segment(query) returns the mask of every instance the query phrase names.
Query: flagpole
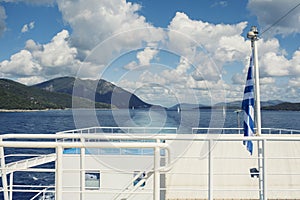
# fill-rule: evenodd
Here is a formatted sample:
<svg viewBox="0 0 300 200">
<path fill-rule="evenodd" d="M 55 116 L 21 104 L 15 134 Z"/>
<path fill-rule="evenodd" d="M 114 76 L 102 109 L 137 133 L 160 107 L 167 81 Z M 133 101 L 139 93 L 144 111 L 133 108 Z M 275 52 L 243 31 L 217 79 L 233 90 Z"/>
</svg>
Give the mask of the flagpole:
<svg viewBox="0 0 300 200">
<path fill-rule="evenodd" d="M 257 28 L 256 26 L 252 26 L 250 31 L 248 32 L 247 36 L 250 40 L 251 38 L 251 43 L 253 54 L 253 62 L 255 74 L 255 108 L 256 118 L 255 116 L 256 122 L 256 135 L 259 136 L 261 135 L 261 114 L 260 95 L 260 88 L 259 77 L 258 58 L 256 42 L 258 39 L 258 33 Z"/>
<path fill-rule="evenodd" d="M 250 30 L 247 35 L 248 39 L 252 40 L 251 41 L 251 45 L 253 54 L 253 61 L 255 81 L 255 109 L 256 117 L 255 115 L 256 123 L 256 135 L 259 136 L 261 135 L 261 115 L 260 94 L 260 90 L 259 75 L 258 60 L 258 56 L 256 42 L 258 39 L 258 31 L 256 26 L 252 26 Z M 265 200 L 267 199 L 266 188 L 265 171 L 264 152 L 263 154 L 264 149 L 261 146 L 261 145 L 260 141 L 257 141 L 258 155 L 259 180 L 259 199 L 261 200 Z"/>
</svg>

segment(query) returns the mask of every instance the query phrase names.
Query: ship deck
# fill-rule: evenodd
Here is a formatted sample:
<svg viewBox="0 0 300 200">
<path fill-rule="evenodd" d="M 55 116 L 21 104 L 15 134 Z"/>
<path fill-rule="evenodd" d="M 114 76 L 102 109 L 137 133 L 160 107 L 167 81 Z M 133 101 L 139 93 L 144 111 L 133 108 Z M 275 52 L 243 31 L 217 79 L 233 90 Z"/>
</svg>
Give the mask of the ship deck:
<svg viewBox="0 0 300 200">
<path fill-rule="evenodd" d="M 0 136 L 1 175 L 3 198 L 7 200 L 13 199 L 17 193 L 35 193 L 30 199 L 92 199 L 96 198 L 105 199 L 117 199 L 121 200 L 130 199 L 178 200 L 213 199 L 300 199 L 300 131 L 296 130 L 276 129 L 264 129 L 261 136 L 244 138 L 241 129 L 219 128 L 193 128 L 190 134 L 177 134 L 176 128 L 92 127 L 92 128 L 72 130 L 53 134 L 5 134 Z M 30 182 L 22 185 L 14 183 L 19 172 L 34 173 L 34 177 L 41 173 L 53 173 L 54 183 L 34 185 Z M 252 140 L 254 145 L 254 152 L 251 156 L 242 142 L 247 140 Z M 41 149 L 46 149 L 52 151 L 51 153 L 37 153 Z M 18 153 L 8 153 L 10 148 L 19 149 Z M 55 162 L 54 167 L 48 168 L 42 165 Z"/>
</svg>

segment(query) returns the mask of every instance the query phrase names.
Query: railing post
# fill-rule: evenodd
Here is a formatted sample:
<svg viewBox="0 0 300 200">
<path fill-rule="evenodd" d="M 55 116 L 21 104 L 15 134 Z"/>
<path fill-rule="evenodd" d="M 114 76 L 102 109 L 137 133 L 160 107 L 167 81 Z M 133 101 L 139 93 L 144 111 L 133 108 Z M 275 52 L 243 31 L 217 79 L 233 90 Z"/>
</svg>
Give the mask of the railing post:
<svg viewBox="0 0 300 200">
<path fill-rule="evenodd" d="M 209 139 L 208 142 L 208 171 L 209 169 L 208 174 L 208 200 L 213 200 L 213 164 L 212 151 L 211 153 L 212 149 L 212 139 Z"/>
<path fill-rule="evenodd" d="M 63 168 L 62 163 L 63 149 L 61 145 L 58 145 L 56 148 L 56 156 L 57 154 L 56 163 L 56 170 L 55 189 L 56 190 L 55 195 L 55 199 L 58 200 L 62 200 L 62 170 Z"/>
<path fill-rule="evenodd" d="M 4 200 L 9 200 L 8 190 L 8 186 L 6 173 L 5 158 L 4 148 L 2 145 L 0 148 L 1 167 L 2 181 L 2 185 L 4 193 Z M 1 137 L 0 142 L 2 142 L 2 138 Z"/>
<path fill-rule="evenodd" d="M 263 200 L 263 189 L 262 184 L 263 186 L 262 181 L 263 183 L 262 170 L 263 166 L 262 165 L 262 153 L 261 140 L 257 140 L 258 157 L 258 162 L 259 178 L 259 199 L 262 200 Z"/>
<path fill-rule="evenodd" d="M 80 148 L 80 189 L 81 187 L 80 199 L 83 200 L 85 199 L 85 169 L 84 171 L 85 167 L 85 148 Z M 86 142 L 84 140 L 86 139 L 82 138 L 81 139 L 81 143 L 82 143 Z"/>
<path fill-rule="evenodd" d="M 263 183 L 263 199 L 266 200 L 267 200 L 267 176 L 266 171 L 267 173 L 266 166 L 266 152 L 265 154 L 266 150 L 266 139 L 263 139 L 262 142 L 262 159 L 263 159 L 262 163 Z"/>
<path fill-rule="evenodd" d="M 10 177 L 10 191 L 9 196 L 10 200 L 14 199 L 13 198 L 13 172 L 11 172 Z"/>
<path fill-rule="evenodd" d="M 259 175 L 259 199 L 262 200 L 267 200 L 267 191 L 266 168 L 266 153 L 265 155 L 266 150 L 266 146 L 265 144 L 266 140 L 264 139 L 257 141 L 258 149 L 258 157 Z"/>
<path fill-rule="evenodd" d="M 159 170 L 160 164 L 160 149 L 157 145 L 155 148 L 154 146 L 154 173 L 153 190 L 153 200 L 160 200 L 160 174 Z M 156 143 L 160 142 L 158 141 L 160 140 L 156 140 Z"/>
</svg>

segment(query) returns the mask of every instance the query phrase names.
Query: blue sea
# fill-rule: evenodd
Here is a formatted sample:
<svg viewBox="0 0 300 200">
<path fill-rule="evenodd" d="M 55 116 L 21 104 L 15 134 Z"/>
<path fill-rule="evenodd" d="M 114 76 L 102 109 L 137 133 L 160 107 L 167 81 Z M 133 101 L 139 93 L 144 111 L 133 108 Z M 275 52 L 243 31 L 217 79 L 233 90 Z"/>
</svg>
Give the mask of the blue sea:
<svg viewBox="0 0 300 200">
<path fill-rule="evenodd" d="M 233 110 L 182 110 L 181 112 L 150 109 L 150 110 L 137 109 L 133 110 L 121 109 L 119 110 L 56 110 L 42 111 L 20 112 L 0 112 L 0 134 L 13 133 L 32 133 L 36 134 L 40 133 L 53 134 L 57 132 L 78 128 L 82 128 L 94 126 L 108 126 L 129 127 L 133 126 L 164 127 L 174 127 L 178 128 L 178 133 L 191 133 L 191 127 L 205 127 L 232 128 L 241 127 L 243 117 L 243 113 L 238 114 Z M 262 111 L 262 127 L 300 130 L 300 112 L 292 111 Z M 50 183 L 54 183 L 54 175 L 47 173 L 31 174 L 23 172 L 16 172 L 14 175 L 14 184 L 20 184 L 29 183 L 33 185 L 44 185 Z M 31 193 L 26 194 L 22 193 L 16 193 L 13 199 L 29 199 L 35 194 Z M 28 151 L 32 151 L 29 149 L 7 149 L 6 154 Z M 46 149 L 40 149 L 44 153 L 51 153 L 52 150 Z M 43 167 L 54 167 L 54 162 Z M 0 194 L 0 199 L 3 199 L 2 194 Z"/>
<path fill-rule="evenodd" d="M 202 110 L 188 110 L 179 112 L 175 111 L 155 110 L 146 110 L 140 109 L 132 110 L 122 109 L 120 110 L 95 110 L 97 111 L 83 110 L 76 111 L 68 110 L 56 110 L 42 111 L 20 112 L 0 112 L 0 134 L 13 133 L 46 133 L 50 134 L 55 132 L 78 128 L 82 128 L 94 126 L 118 126 L 122 127 L 131 126 L 173 127 L 182 128 L 182 132 L 178 133 L 189 133 L 192 127 L 209 127 L 213 125 L 215 127 L 221 127 L 232 128 L 241 126 L 243 118 L 243 113 L 239 113 L 239 115 L 233 110 L 220 111 Z M 262 127 L 271 128 L 294 129 L 300 130 L 300 112 L 294 111 L 262 111 Z"/>
<path fill-rule="evenodd" d="M 179 112 L 175 111 L 155 110 L 144 110 L 140 109 L 132 110 L 123 109 L 119 110 L 79 110 L 75 111 L 69 110 L 55 110 L 43 111 L 21 112 L 0 112 L 0 134 L 13 133 L 45 133 L 49 134 L 71 129 L 95 126 L 118 126 L 120 127 L 135 126 L 168 127 L 175 127 L 180 128 L 179 133 L 190 133 L 192 127 L 220 127 L 232 128 L 241 126 L 243 118 L 243 113 L 239 113 L 239 115 L 233 110 L 217 111 L 205 110 L 187 110 Z M 294 129 L 300 130 L 300 112 L 292 111 L 262 111 L 262 127 L 271 128 Z"/>
</svg>

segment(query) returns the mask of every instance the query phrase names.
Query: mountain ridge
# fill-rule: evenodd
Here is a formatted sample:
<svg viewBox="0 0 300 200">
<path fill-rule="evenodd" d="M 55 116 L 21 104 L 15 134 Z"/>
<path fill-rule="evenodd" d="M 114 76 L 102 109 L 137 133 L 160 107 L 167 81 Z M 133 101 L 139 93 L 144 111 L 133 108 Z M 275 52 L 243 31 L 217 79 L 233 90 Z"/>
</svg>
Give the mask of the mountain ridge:
<svg viewBox="0 0 300 200">
<path fill-rule="evenodd" d="M 15 109 L 30 110 L 53 109 L 59 109 L 72 108 L 72 100 L 83 106 L 89 105 L 93 103 L 92 101 L 82 98 L 77 97 L 72 99 L 72 96 L 66 94 L 46 91 L 19 83 L 12 80 L 6 79 L 0 79 L 0 109 Z M 95 103 L 96 108 L 112 108 L 111 105 L 99 103 Z"/>
<path fill-rule="evenodd" d="M 148 108 L 153 105 L 147 103 L 143 101 L 135 95 L 105 80 L 101 79 L 100 80 L 82 79 L 71 77 L 61 77 L 53 79 L 31 86 L 48 91 L 62 93 L 79 97 L 88 99 L 92 101 L 104 103 L 113 105 L 119 108 L 133 108 L 131 107 L 140 108 Z"/>
<path fill-rule="evenodd" d="M 191 104 L 185 103 L 177 104 L 168 108 L 168 110 L 185 110 L 204 109 L 221 108 L 225 107 L 227 109 L 232 109 L 239 110 L 241 109 L 242 101 L 232 101 L 234 102 L 218 103 L 212 106 L 208 105 L 199 104 L 199 106 L 196 105 L 198 104 Z M 261 109 L 264 110 L 277 110 L 296 111 L 300 111 L 300 103 L 296 103 L 286 102 L 279 100 L 271 100 L 267 101 L 262 101 L 261 104 Z"/>
</svg>

